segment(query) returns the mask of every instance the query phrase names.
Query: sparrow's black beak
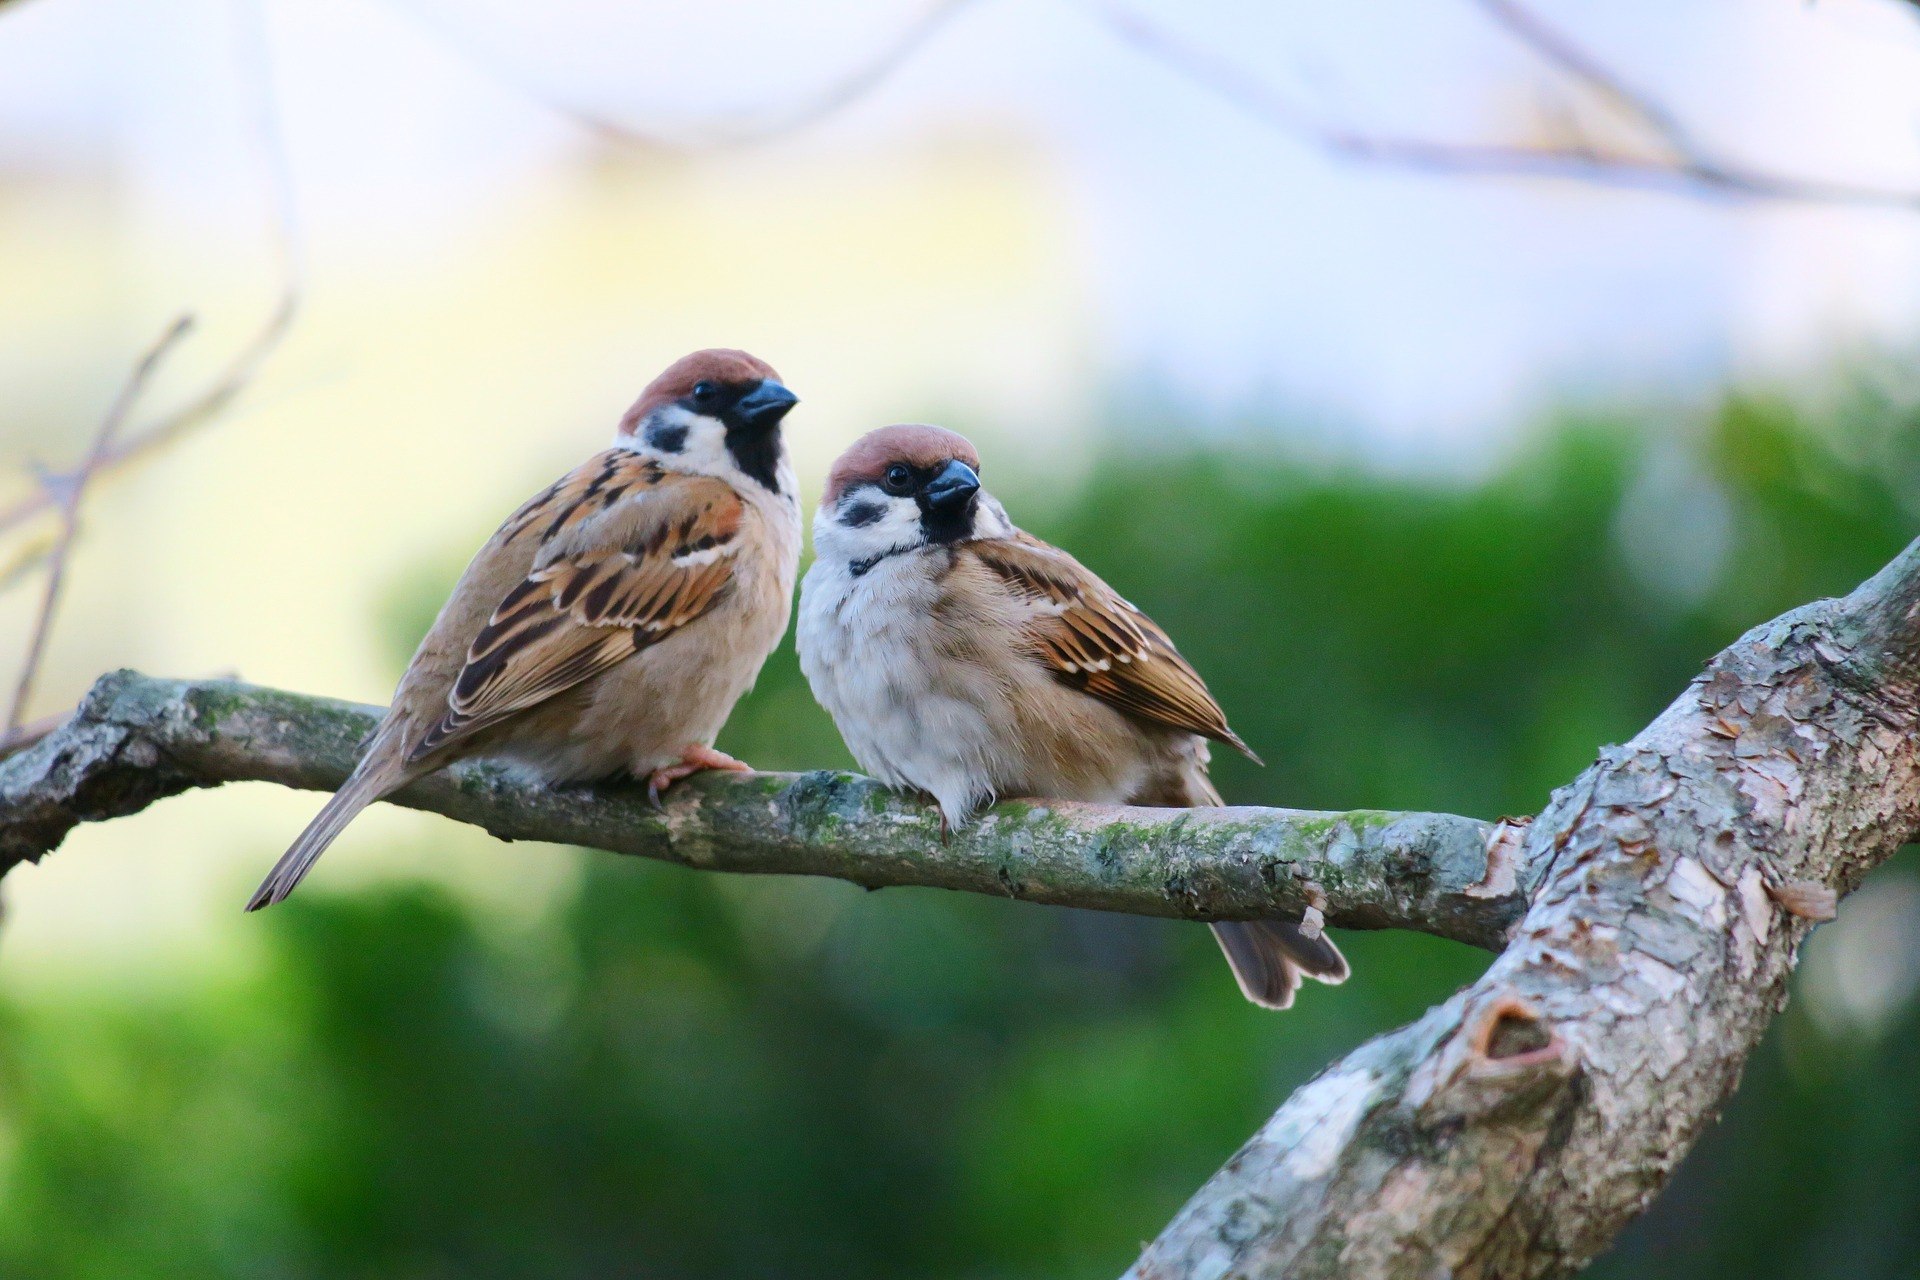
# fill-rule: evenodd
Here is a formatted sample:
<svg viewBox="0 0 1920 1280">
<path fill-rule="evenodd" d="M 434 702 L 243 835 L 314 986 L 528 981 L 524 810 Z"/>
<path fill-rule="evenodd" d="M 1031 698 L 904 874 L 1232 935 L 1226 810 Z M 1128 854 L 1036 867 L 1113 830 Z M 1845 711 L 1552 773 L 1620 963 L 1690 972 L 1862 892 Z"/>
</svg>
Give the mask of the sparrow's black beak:
<svg viewBox="0 0 1920 1280">
<path fill-rule="evenodd" d="M 768 379 L 763 381 L 734 404 L 733 413 L 745 425 L 758 429 L 769 429 L 777 425 L 798 401 L 797 397 L 779 382 Z"/>
<path fill-rule="evenodd" d="M 944 513 L 962 510 L 970 503 L 981 487 L 980 479 L 975 471 L 963 462 L 951 460 L 926 484 L 924 492 L 927 505 L 931 510 Z"/>
</svg>

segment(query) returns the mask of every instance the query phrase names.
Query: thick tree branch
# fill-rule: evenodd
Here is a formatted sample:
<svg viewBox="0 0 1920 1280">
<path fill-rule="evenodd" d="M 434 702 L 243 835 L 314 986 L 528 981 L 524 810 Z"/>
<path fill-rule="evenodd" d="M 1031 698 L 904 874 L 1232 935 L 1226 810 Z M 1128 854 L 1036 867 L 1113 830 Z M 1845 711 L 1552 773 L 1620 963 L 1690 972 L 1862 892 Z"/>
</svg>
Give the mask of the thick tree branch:
<svg viewBox="0 0 1920 1280">
<path fill-rule="evenodd" d="M 1209 919 L 1300 913 L 1318 902 L 1332 925 L 1361 928 L 1404 927 L 1497 949 L 1522 904 L 1512 876 L 1486 878 L 1491 827 L 1460 816 L 1376 812 L 1322 813 L 1246 808 L 1195 811 L 1008 802 L 943 842 L 936 810 L 853 775 L 828 773 L 703 776 L 674 787 L 663 812 L 652 810 L 637 785 L 551 790 L 484 762 L 440 772 L 397 794 L 395 801 L 485 827 L 499 837 L 576 844 L 712 870 L 832 876 L 870 887 L 920 885 L 1154 916 Z M 252 780 L 331 790 L 344 779 L 378 709 L 223 681 L 178 682 L 119 672 L 100 679 L 68 724 L 0 765 L 0 871 L 54 849 L 74 825 L 126 815 L 184 789 Z"/>
<path fill-rule="evenodd" d="M 946 843 L 931 810 L 857 777 L 828 773 L 695 778 L 653 813 L 634 786 L 552 791 L 480 763 L 433 775 L 396 798 L 518 838 L 567 841 L 718 870 L 832 875 L 868 886 L 919 884 L 1159 916 L 1229 918 L 1321 907 L 1334 925 L 1415 928 L 1492 947 L 1514 940 L 1479 981 L 1411 1026 L 1371 1041 L 1304 1087 L 1195 1197 L 1129 1274 L 1136 1277 L 1542 1277 L 1577 1271 L 1645 1206 L 1734 1088 L 1745 1060 L 1783 999 L 1799 943 L 1836 900 L 1920 827 L 1920 541 L 1848 598 L 1800 608 L 1743 636 L 1632 743 L 1608 750 L 1534 821 L 1488 825 L 1446 816 L 1232 809 L 1193 812 L 1010 802 Z M 338 785 L 375 710 L 227 682 L 171 682 L 122 672 L 103 678 L 62 728 L 0 764 L 0 869 L 53 848 L 76 823 L 111 818 L 188 788 L 251 778 L 310 788 Z"/>
<path fill-rule="evenodd" d="M 1516 873 L 1534 895 L 1513 943 L 1478 982 L 1413 1025 L 1370 1042 L 1308 1084 L 1200 1191 L 1129 1274 L 1142 1280 L 1181 1277 L 1545 1277 L 1576 1272 L 1645 1206 L 1736 1086 L 1745 1059 L 1782 1003 L 1799 944 L 1836 898 L 1913 835 L 1920 819 L 1920 542 L 1846 599 L 1809 605 L 1752 631 L 1723 653 L 1650 727 L 1560 791 L 1518 844 Z"/>
</svg>

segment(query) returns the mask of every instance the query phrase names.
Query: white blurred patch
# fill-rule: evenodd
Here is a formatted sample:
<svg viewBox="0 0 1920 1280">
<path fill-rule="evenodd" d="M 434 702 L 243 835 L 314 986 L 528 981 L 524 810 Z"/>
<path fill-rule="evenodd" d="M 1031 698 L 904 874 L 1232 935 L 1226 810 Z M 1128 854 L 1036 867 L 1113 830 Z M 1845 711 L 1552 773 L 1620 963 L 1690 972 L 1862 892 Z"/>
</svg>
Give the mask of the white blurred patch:
<svg viewBox="0 0 1920 1280">
<path fill-rule="evenodd" d="M 1818 931 L 1807 943 L 1799 982 L 1814 1021 L 1829 1037 L 1856 1036 L 1878 1039 L 1907 1007 L 1920 987 L 1920 877 L 1883 871 L 1842 903 L 1838 920 Z"/>
<path fill-rule="evenodd" d="M 1626 491 L 1616 518 L 1616 537 L 1627 568 L 1637 583 L 1671 604 L 1696 604 L 1710 592 L 1722 574 L 1732 542 L 1733 516 L 1727 496 L 1685 447 L 1668 444 L 1653 449 Z"/>
</svg>

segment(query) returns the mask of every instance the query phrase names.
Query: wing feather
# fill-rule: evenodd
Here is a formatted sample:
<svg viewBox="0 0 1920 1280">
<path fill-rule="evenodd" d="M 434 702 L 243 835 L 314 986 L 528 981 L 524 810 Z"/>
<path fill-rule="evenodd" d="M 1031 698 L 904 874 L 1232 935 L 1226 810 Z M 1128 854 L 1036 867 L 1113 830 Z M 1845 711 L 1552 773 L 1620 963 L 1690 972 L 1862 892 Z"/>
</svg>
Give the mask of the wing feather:
<svg viewBox="0 0 1920 1280">
<path fill-rule="evenodd" d="M 1057 679 L 1139 719 L 1222 741 L 1258 760 L 1228 725 L 1224 713 L 1192 666 L 1180 655 L 1168 636 L 1148 617 L 1066 553 L 1024 533 L 964 544 L 964 549 L 1032 609 L 1023 634 L 1034 656 L 1048 667 Z"/>
<path fill-rule="evenodd" d="M 473 640 L 447 696 L 447 709 L 408 753 L 409 762 L 419 759 L 607 671 L 704 614 L 728 592 L 743 525 L 743 504 L 733 489 L 718 479 L 674 473 L 624 450 L 611 450 L 583 466 L 515 513 L 498 535 L 502 545 L 530 535 L 539 539 L 530 571 L 506 592 Z"/>
</svg>

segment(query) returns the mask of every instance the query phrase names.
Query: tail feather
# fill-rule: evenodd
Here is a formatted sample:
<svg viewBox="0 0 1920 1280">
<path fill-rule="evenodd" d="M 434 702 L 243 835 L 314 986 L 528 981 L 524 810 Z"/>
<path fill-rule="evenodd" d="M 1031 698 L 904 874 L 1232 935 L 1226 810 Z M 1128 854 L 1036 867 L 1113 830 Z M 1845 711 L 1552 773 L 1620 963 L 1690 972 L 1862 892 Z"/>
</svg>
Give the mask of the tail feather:
<svg viewBox="0 0 1920 1280">
<path fill-rule="evenodd" d="M 1270 919 L 1240 922 L 1215 922 L 1211 927 L 1243 994 L 1253 1003 L 1272 1010 L 1289 1008 L 1305 976 L 1334 986 L 1346 980 L 1351 970 L 1335 943 L 1323 935 L 1308 939 L 1297 922 Z"/>
<path fill-rule="evenodd" d="M 366 807 L 392 789 L 381 779 L 365 773 L 355 773 L 328 801 L 274 866 L 247 904 L 246 911 L 255 911 L 282 901 L 299 885 L 314 863 L 351 821 Z"/>
<path fill-rule="evenodd" d="M 1212 923 L 1211 928 L 1243 994 L 1252 1003 L 1270 1009 L 1288 1009 L 1306 976 L 1334 986 L 1346 980 L 1351 970 L 1337 946 L 1323 934 L 1309 939 L 1299 922 L 1280 919 Z M 1199 760 L 1194 762 L 1168 783 L 1156 789 L 1144 802 L 1185 807 L 1221 806 L 1224 802 Z"/>
</svg>

